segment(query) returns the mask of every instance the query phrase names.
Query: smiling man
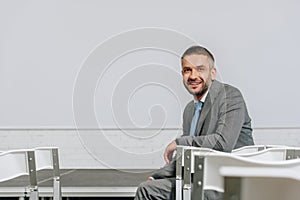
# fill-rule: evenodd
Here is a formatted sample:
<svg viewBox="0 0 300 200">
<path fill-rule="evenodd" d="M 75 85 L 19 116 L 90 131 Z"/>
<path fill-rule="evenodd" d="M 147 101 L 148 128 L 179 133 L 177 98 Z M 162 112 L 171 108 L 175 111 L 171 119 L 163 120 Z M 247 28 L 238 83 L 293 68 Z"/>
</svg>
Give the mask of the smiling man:
<svg viewBox="0 0 300 200">
<path fill-rule="evenodd" d="M 193 95 L 193 100 L 186 105 L 183 115 L 183 135 L 170 143 L 166 148 L 164 154 L 164 158 L 167 164 L 162 168 L 154 172 L 147 180 L 139 186 L 136 194 L 135 200 L 142 199 L 149 199 L 153 200 L 160 199 L 175 199 L 175 164 L 176 160 L 171 158 L 178 145 L 202 147 L 214 149 L 219 151 L 230 152 L 234 149 L 240 147 L 254 144 L 252 136 L 251 120 L 249 116 L 245 102 L 240 91 L 236 88 L 227 84 L 223 84 L 215 79 L 217 73 L 214 63 L 214 57 L 206 48 L 199 46 L 193 46 L 185 51 L 181 59 L 183 83 L 188 92 Z M 222 199 L 222 194 L 214 191 L 205 191 L 204 195 L 206 199 L 213 200 Z"/>
</svg>

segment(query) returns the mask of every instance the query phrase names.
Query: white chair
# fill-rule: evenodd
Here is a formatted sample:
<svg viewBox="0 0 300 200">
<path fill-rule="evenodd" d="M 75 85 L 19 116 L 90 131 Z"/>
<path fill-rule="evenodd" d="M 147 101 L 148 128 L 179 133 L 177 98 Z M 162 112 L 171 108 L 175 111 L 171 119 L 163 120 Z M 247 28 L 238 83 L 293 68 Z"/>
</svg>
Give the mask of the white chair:
<svg viewBox="0 0 300 200">
<path fill-rule="evenodd" d="M 184 157 L 183 162 L 184 163 L 183 182 L 182 193 L 177 192 L 178 198 L 175 199 L 179 200 L 183 196 L 183 200 L 188 200 L 193 199 L 192 194 L 195 193 L 195 189 L 201 190 L 202 192 L 197 191 L 196 193 L 200 199 L 203 198 L 203 190 L 208 188 L 203 188 L 203 185 L 199 187 L 195 184 L 195 177 L 198 178 L 197 182 L 203 182 L 205 178 L 204 174 L 200 175 L 196 172 L 199 168 L 194 168 L 195 156 L 204 158 L 215 155 L 224 156 L 226 157 L 231 156 L 236 157 L 240 157 L 244 158 L 248 160 L 261 161 L 263 162 L 268 161 L 280 161 L 297 158 L 300 156 L 300 148 L 291 147 L 273 146 L 275 147 L 264 146 L 265 148 L 261 150 L 255 146 L 248 148 L 248 150 L 251 149 L 252 153 L 249 153 L 249 151 L 244 151 L 244 155 L 239 151 L 232 153 L 227 153 L 216 151 L 209 149 L 197 148 L 199 149 L 192 148 L 188 148 L 183 150 Z M 218 188 L 210 188 L 211 190 L 215 190 L 221 192 Z M 192 182 L 192 176 L 194 176 L 194 182 Z M 207 176 L 211 178 L 212 175 L 207 175 Z M 202 173 L 206 173 L 206 171 L 202 171 Z M 177 190 L 180 190 L 178 186 Z M 256 151 L 252 150 L 256 149 Z"/>
<path fill-rule="evenodd" d="M 188 164 L 186 165 L 191 165 L 189 158 L 193 157 L 192 156 L 192 153 L 196 151 L 202 152 L 204 154 L 213 152 L 217 152 L 217 151 L 210 149 L 204 148 L 200 148 L 188 146 L 177 146 L 176 153 L 176 195 L 175 193 L 176 200 L 182 200 L 183 193 L 183 189 L 184 191 L 190 189 L 190 184 L 187 183 L 189 179 L 185 178 L 186 182 L 186 184 L 183 183 L 184 177 L 185 176 L 189 176 L 190 178 L 190 174 L 187 170 L 184 174 L 185 159 L 187 159 L 186 163 Z M 186 151 L 188 155 L 184 155 Z M 185 191 L 185 195 L 187 195 Z"/>
<path fill-rule="evenodd" d="M 184 155 L 187 151 L 189 155 L 186 157 L 191 157 L 190 161 L 187 158 L 187 165 L 190 165 L 185 169 L 190 168 L 191 168 L 193 160 L 193 152 L 196 152 L 204 154 L 209 153 L 218 153 L 220 152 L 215 150 L 204 148 L 195 147 L 187 146 L 178 146 L 177 149 L 177 154 L 176 160 L 177 158 L 176 167 L 176 200 L 182 200 L 183 194 L 184 192 L 185 198 L 183 199 L 190 199 L 191 191 L 191 178 L 190 172 L 186 171 L 185 171 L 187 176 L 188 176 L 185 180 L 185 185 L 183 182 L 184 178 L 183 170 L 184 172 L 184 163 L 185 157 Z M 251 146 L 247 146 L 236 149 L 231 152 L 234 154 L 241 155 L 255 153 L 259 151 L 274 147 L 280 147 L 276 145 L 253 145 Z"/>
<path fill-rule="evenodd" d="M 228 167 L 247 168 L 251 167 L 252 169 L 257 168 L 267 168 L 265 169 L 273 168 L 273 172 L 276 170 L 281 170 L 288 166 L 293 170 L 293 173 L 296 173 L 300 168 L 300 159 L 286 160 L 283 158 L 280 160 L 276 161 L 272 158 L 269 160 L 263 159 L 259 159 L 255 160 L 255 156 L 251 158 L 250 157 L 244 158 L 246 157 L 237 156 L 233 154 L 211 154 L 204 157 L 200 155 L 195 155 L 194 168 L 194 175 L 191 199 L 199 199 L 199 197 L 203 197 L 203 190 L 214 190 L 220 192 L 224 192 L 224 188 L 223 177 L 219 172 L 222 167 Z"/>
<path fill-rule="evenodd" d="M 0 182 L 3 182 L 17 177 L 23 175 L 29 175 L 29 184 L 30 196 L 30 200 L 37 200 L 38 198 L 38 194 L 36 176 L 36 172 L 35 157 L 34 150 L 11 150 L 13 151 L 2 152 L 0 155 Z"/>
<path fill-rule="evenodd" d="M 59 165 L 58 148 L 54 147 L 41 147 L 35 149 L 36 169 L 39 170 L 48 169 L 52 169 L 53 171 L 53 200 L 61 200 L 62 198 L 61 191 L 60 176 Z"/>
<path fill-rule="evenodd" d="M 29 174 L 28 165 L 28 161 L 27 159 L 28 155 L 26 150 L 14 150 L 16 151 L 12 151 L 2 152 L 0 154 L 0 182 L 6 181 L 19 176 Z"/>
<path fill-rule="evenodd" d="M 183 176 L 183 181 L 182 194 L 183 200 L 189 200 L 193 198 L 192 196 L 194 188 L 193 184 L 192 177 L 195 176 L 195 171 L 194 167 L 195 159 L 196 156 L 204 157 L 204 158 L 211 155 L 228 155 L 230 156 L 232 154 L 205 148 L 200 148 L 196 149 L 194 148 L 192 149 L 185 149 L 184 152 L 184 157 Z M 199 198 L 197 199 L 202 199 L 203 197 L 203 193 L 199 193 L 202 195 L 197 197 Z"/>
<path fill-rule="evenodd" d="M 289 161 L 281 165 L 279 164 L 259 166 L 233 167 L 221 167 L 220 173 L 224 178 L 224 200 L 230 200 L 234 199 L 245 200 L 266 200 L 270 199 L 275 200 L 298 200 L 300 195 L 300 176 L 298 172 L 299 168 L 299 160 L 295 160 L 291 162 Z"/>
<path fill-rule="evenodd" d="M 37 171 L 40 170 L 49 168 L 53 169 L 53 177 L 54 183 L 53 192 L 53 196 L 55 200 L 61 200 L 61 192 L 59 180 L 60 176 L 59 173 L 58 152 L 58 148 L 48 147 L 50 148 L 25 149 L 6 151 L 0 153 L 0 182 L 7 181 L 23 175 L 28 175 L 28 179 L 30 195 L 30 200 L 37 200 L 39 199 L 37 179 Z M 28 185 L 24 185 L 25 189 Z"/>
</svg>

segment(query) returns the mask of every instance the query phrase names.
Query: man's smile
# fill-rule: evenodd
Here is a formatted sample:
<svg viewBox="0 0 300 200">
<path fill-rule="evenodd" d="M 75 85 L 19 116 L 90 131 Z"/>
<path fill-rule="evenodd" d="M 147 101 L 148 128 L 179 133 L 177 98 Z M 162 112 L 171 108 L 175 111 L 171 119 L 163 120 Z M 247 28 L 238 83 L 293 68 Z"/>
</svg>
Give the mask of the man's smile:
<svg viewBox="0 0 300 200">
<path fill-rule="evenodd" d="M 202 81 L 188 81 L 188 85 L 192 87 L 196 87 L 200 85 L 201 83 L 202 85 Z"/>
</svg>

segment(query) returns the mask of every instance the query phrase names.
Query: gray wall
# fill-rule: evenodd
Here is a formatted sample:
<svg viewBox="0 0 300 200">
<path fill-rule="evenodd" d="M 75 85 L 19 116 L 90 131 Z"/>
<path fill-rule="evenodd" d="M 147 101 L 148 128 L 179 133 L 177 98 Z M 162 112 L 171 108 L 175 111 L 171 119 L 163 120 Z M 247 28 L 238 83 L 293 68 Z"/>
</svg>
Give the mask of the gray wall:
<svg viewBox="0 0 300 200">
<path fill-rule="evenodd" d="M 260 128 L 299 127 L 300 107 L 296 105 L 300 100 L 300 95 L 297 89 L 299 85 L 299 69 L 300 61 L 298 55 L 300 51 L 299 1 L 293 0 L 286 1 L 272 0 L 237 1 L 239 0 L 215 1 L 119 1 L 47 0 L 43 1 L 33 0 L 2 0 L 0 4 L 0 89 L 1 93 L 0 108 L 0 128 L 73 128 L 77 126 L 95 128 L 175 128 L 181 126 L 181 112 L 186 102 L 191 98 L 181 85 L 179 56 L 186 47 L 196 43 L 206 46 L 215 54 L 220 80 L 236 86 L 241 89 L 247 102 L 254 126 Z"/>
<path fill-rule="evenodd" d="M 181 133 L 181 116 L 183 107 L 191 98 L 181 84 L 179 56 L 189 46 L 197 43 L 207 47 L 215 54 L 218 73 L 218 79 L 236 86 L 242 91 L 253 119 L 255 142 L 259 144 L 278 144 L 300 146 L 299 133 L 300 95 L 298 91 L 300 61 L 297 56 L 300 51 L 299 1 L 260 0 L 246 1 L 231 0 L 221 1 L 135 1 L 51 0 L 1 0 L 0 5 L 0 126 L 1 150 L 47 146 L 56 146 L 60 148 L 62 168 L 97 168 L 101 167 L 124 168 L 157 168 L 163 165 L 162 153 L 166 145 Z"/>
</svg>

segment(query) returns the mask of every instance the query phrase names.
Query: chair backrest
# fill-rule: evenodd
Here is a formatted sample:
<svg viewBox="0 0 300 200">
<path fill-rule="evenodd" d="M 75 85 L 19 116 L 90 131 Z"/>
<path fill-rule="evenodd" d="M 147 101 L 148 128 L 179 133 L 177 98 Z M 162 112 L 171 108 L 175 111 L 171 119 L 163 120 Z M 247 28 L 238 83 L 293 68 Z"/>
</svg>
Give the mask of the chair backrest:
<svg viewBox="0 0 300 200">
<path fill-rule="evenodd" d="M 248 159 L 249 160 L 270 162 L 275 161 L 273 162 L 300 158 L 300 148 L 298 147 L 273 147 L 271 148 L 266 148 L 262 150 L 254 151 L 251 153 L 246 152 L 246 150 L 244 154 L 240 154 L 240 151 L 238 154 L 234 153 L 230 153 L 222 152 L 204 148 L 200 148 L 196 149 L 195 148 L 186 150 L 184 154 L 189 157 L 190 157 L 190 163 L 189 163 L 187 158 L 184 159 L 183 164 L 185 161 L 187 165 L 191 165 L 190 167 L 191 171 L 189 172 L 193 173 L 194 171 L 193 162 L 194 156 L 200 156 L 207 157 L 205 156 L 215 155 L 236 156 Z M 255 149 L 258 146 L 254 146 Z"/>
<path fill-rule="evenodd" d="M 238 155 L 243 155 L 245 154 L 258 152 L 266 149 L 273 148 L 285 148 L 288 146 L 278 145 L 249 145 L 251 146 L 246 146 L 236 149 L 232 150 L 231 154 L 232 153 Z"/>
<path fill-rule="evenodd" d="M 0 153 L 0 182 L 6 181 L 24 175 L 28 175 L 30 195 L 30 199 L 38 199 L 38 193 L 37 176 L 36 172 L 43 169 L 53 169 L 53 184 L 54 190 L 53 188 L 54 196 L 53 194 L 55 200 L 61 200 L 61 195 L 60 178 L 59 167 L 58 148 L 54 147 L 40 147 L 42 148 L 30 149 L 25 149 L 6 151 Z M 25 189 L 28 185 L 24 185 Z"/>
<path fill-rule="evenodd" d="M 56 147 L 40 147 L 35 149 L 36 166 L 37 170 L 48 169 L 53 169 L 53 173 L 55 177 L 56 177 L 60 176 L 59 171 L 59 165 L 58 148 Z"/>
<path fill-rule="evenodd" d="M 300 148 L 296 147 L 277 147 L 273 148 L 267 148 L 263 150 L 257 152 L 253 152 L 253 153 L 239 155 L 239 156 L 253 160 L 275 161 L 288 160 L 292 159 L 296 159 L 300 157 Z"/>
<path fill-rule="evenodd" d="M 177 147 L 177 151 L 176 174 L 176 200 L 182 200 L 182 196 L 184 200 L 191 199 L 192 189 L 191 191 L 192 185 L 192 173 L 194 173 L 194 156 L 196 155 L 200 156 L 200 155 L 205 157 L 206 155 L 213 154 L 219 154 L 230 155 L 230 153 L 226 153 L 218 151 L 211 149 L 195 147 L 183 146 L 179 146 Z M 266 149 L 266 145 L 257 145 L 255 146 L 251 146 L 243 147 L 239 149 L 237 149 L 231 154 L 235 154 L 240 155 L 246 154 L 250 156 L 251 153 L 257 153 L 258 151 Z M 202 197 L 203 196 L 198 197 L 201 199 Z"/>
<path fill-rule="evenodd" d="M 232 150 L 232 152 L 230 153 L 236 154 L 240 154 L 251 153 L 259 151 L 266 149 L 266 146 L 264 145 L 253 145 L 251 146 L 246 146 L 236 149 Z"/>
<path fill-rule="evenodd" d="M 237 167 L 241 169 L 250 167 L 253 169 L 273 169 L 273 171 L 279 171 L 283 169 L 288 169 L 296 173 L 300 170 L 300 159 L 289 160 L 275 161 L 252 160 L 238 156 L 233 155 L 229 155 L 223 154 L 224 155 L 216 154 L 211 154 L 205 157 L 201 156 L 195 156 L 195 160 L 194 167 L 195 168 L 194 181 L 196 183 L 201 183 L 202 187 L 201 189 L 197 184 L 193 184 L 194 188 L 193 187 L 192 195 L 196 197 L 199 192 L 203 194 L 203 190 L 215 190 L 220 192 L 224 192 L 224 188 L 223 177 L 220 173 L 220 169 L 223 167 Z"/>
<path fill-rule="evenodd" d="M 183 161 L 184 165 L 183 182 L 183 192 L 184 200 L 193 198 L 194 194 L 198 195 L 197 197 L 201 199 L 203 196 L 203 190 L 215 190 L 223 193 L 223 179 L 220 175 L 218 170 L 221 166 L 226 165 L 227 160 L 228 161 L 227 165 L 232 166 L 240 166 L 243 162 L 240 161 L 241 159 L 245 162 L 272 163 L 281 162 L 291 159 L 299 158 L 300 154 L 300 148 L 292 147 L 270 147 L 264 146 L 267 148 L 260 150 L 258 146 L 253 147 L 249 147 L 250 150 L 257 149 L 251 153 L 248 151 L 244 151 L 244 154 L 240 153 L 243 151 L 238 151 L 238 153 L 229 153 L 221 152 L 207 149 L 197 148 L 199 149 L 192 148 L 184 149 L 184 157 Z M 212 159 L 216 157 L 218 158 L 216 161 Z M 232 160 L 234 158 L 238 159 L 239 161 Z M 203 163 L 199 163 L 201 158 Z M 192 183 L 192 173 L 194 178 Z M 175 194 L 182 195 L 180 192 Z M 198 160 L 195 160 L 197 156 Z M 176 199 L 181 199 L 180 197 Z"/>
<path fill-rule="evenodd" d="M 299 199 L 300 193 L 300 177 L 298 173 L 295 173 L 294 168 L 290 169 L 290 165 L 288 164 L 283 168 L 274 168 L 274 166 L 270 166 L 265 168 L 261 168 L 253 167 L 249 166 L 240 168 L 241 167 L 223 167 L 220 169 L 220 173 L 224 178 L 224 200 L 238 199 L 243 200 L 263 200 L 267 199 L 278 200 L 286 199 L 284 200 L 292 200 Z"/>
<path fill-rule="evenodd" d="M 28 150 L 14 150 L 10 151 L 2 152 L 0 154 L 0 182 L 6 181 L 17 177 L 23 175 L 29 175 L 28 154 Z"/>
</svg>

